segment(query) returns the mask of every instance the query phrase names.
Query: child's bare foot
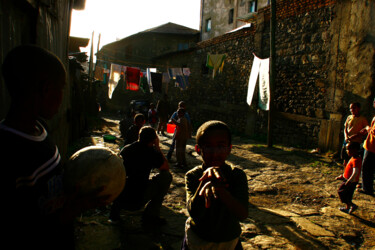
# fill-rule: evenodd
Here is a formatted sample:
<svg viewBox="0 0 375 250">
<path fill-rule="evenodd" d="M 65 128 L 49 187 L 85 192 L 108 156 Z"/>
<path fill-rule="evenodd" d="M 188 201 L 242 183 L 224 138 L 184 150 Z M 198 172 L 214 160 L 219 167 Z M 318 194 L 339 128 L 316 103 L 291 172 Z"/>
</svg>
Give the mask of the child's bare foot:
<svg viewBox="0 0 375 250">
<path fill-rule="evenodd" d="M 349 214 L 351 214 L 359 207 L 357 205 L 353 204 L 348 211 Z"/>
</svg>

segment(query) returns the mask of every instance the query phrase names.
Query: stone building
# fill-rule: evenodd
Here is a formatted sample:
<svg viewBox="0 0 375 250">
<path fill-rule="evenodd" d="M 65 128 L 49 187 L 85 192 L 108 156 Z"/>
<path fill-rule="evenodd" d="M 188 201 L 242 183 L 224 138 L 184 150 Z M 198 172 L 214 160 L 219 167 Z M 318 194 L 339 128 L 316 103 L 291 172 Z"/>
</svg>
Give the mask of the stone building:
<svg viewBox="0 0 375 250">
<path fill-rule="evenodd" d="M 151 68 L 156 66 L 153 60 L 153 58 L 166 53 L 185 50 L 195 46 L 199 38 L 199 32 L 200 31 L 172 23 L 166 23 L 166 24 L 140 32 L 104 46 L 101 49 L 97 54 L 98 64 L 107 62 L 121 64 L 127 66 L 146 68 Z"/>
<path fill-rule="evenodd" d="M 298 0 L 278 0 L 276 12 L 277 17 L 276 40 L 276 75 L 274 91 L 274 122 L 272 126 L 273 142 L 297 147 L 312 148 L 318 147 L 324 151 L 336 150 L 341 146 L 343 124 L 349 112 L 348 108 L 350 103 L 355 101 L 362 103 L 362 112 L 370 121 L 374 111 L 371 104 L 375 93 L 374 81 L 375 77 L 375 3 L 371 1 Z M 270 54 L 270 6 L 266 6 L 253 14 L 250 27 L 199 42 L 195 49 L 158 58 L 157 64 L 173 67 L 190 67 L 189 88 L 184 91 L 169 86 L 168 93 L 176 103 L 180 100 L 186 101 L 193 120 L 197 126 L 206 120 L 219 119 L 228 123 L 235 133 L 250 135 L 255 138 L 265 138 L 267 134 L 267 111 L 260 110 L 255 102 L 249 107 L 246 102 L 247 88 L 254 54 L 261 58 L 267 58 Z M 225 64 L 222 73 L 213 78 L 210 70 L 205 67 L 208 53 L 215 54 L 226 54 Z"/>
<path fill-rule="evenodd" d="M 107 69 L 111 69 L 111 64 L 116 64 L 124 66 L 139 68 L 143 73 L 148 68 L 162 68 L 166 65 L 160 65 L 156 64 L 156 58 L 162 55 L 177 52 L 185 51 L 195 47 L 199 39 L 199 31 L 187 27 L 172 23 L 167 23 L 162 25 L 140 32 L 104 46 L 101 49 L 97 54 L 97 66 Z M 151 94 L 147 91 L 131 91 L 120 85 L 116 87 L 114 94 L 119 92 L 110 99 L 106 96 L 102 102 L 107 109 L 111 110 L 115 110 L 122 113 L 129 113 L 129 105 L 132 100 L 145 100 L 149 102 L 156 102 L 160 97 L 157 93 Z M 106 90 L 106 81 L 104 80 L 101 87 L 105 93 Z"/>
<path fill-rule="evenodd" d="M 233 30 L 247 23 L 241 21 L 243 17 L 248 15 L 252 13 L 256 13 L 258 9 L 263 8 L 269 4 L 269 0 L 223 0 L 219 1 L 215 0 L 201 0 L 201 18 L 200 23 L 201 39 L 202 41 L 216 37 L 224 34 L 229 31 Z"/>
</svg>

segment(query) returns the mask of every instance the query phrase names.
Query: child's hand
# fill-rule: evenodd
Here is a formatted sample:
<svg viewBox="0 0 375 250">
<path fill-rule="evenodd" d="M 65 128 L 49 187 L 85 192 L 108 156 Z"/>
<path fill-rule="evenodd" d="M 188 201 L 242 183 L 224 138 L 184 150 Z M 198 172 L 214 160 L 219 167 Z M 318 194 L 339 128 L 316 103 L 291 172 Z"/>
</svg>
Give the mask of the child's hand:
<svg viewBox="0 0 375 250">
<path fill-rule="evenodd" d="M 341 175 L 335 178 L 337 180 L 343 180 L 344 179 L 343 175 Z"/>
<path fill-rule="evenodd" d="M 203 176 L 198 180 L 200 181 L 215 180 L 217 181 L 226 182 L 226 180 L 219 167 L 210 167 L 204 171 Z"/>
<path fill-rule="evenodd" d="M 367 134 L 369 130 L 369 126 L 364 127 L 366 128 L 361 129 L 359 133 L 362 135 L 366 135 Z"/>
<path fill-rule="evenodd" d="M 207 181 L 204 185 L 200 190 L 199 192 L 199 196 L 203 196 L 205 199 L 205 207 L 208 208 L 210 207 L 212 198 L 216 199 L 220 198 L 220 195 L 224 192 L 226 191 L 227 184 L 223 182 L 213 181 Z"/>
</svg>

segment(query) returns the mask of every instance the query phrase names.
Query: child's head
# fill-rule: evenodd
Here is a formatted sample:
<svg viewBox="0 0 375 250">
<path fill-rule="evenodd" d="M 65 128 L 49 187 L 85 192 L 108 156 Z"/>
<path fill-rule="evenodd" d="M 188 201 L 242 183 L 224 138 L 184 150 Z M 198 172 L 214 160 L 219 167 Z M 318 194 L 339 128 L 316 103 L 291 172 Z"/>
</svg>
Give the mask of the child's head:
<svg viewBox="0 0 375 250">
<path fill-rule="evenodd" d="M 140 129 L 139 134 L 138 141 L 144 144 L 149 144 L 154 142 L 157 137 L 157 135 L 155 129 L 149 126 L 145 126 Z"/>
<path fill-rule="evenodd" d="M 183 117 L 185 114 L 185 109 L 183 108 L 179 108 L 177 112 L 178 116 L 179 117 Z"/>
<path fill-rule="evenodd" d="M 134 124 L 139 127 L 143 126 L 145 123 L 145 116 L 141 113 L 137 113 L 134 117 Z"/>
<path fill-rule="evenodd" d="M 66 79 L 66 71 L 64 65 L 58 57 L 50 52 L 40 47 L 33 45 L 21 45 L 10 51 L 5 58 L 2 67 L 2 74 L 9 93 L 14 104 L 33 105 L 37 106 L 39 115 L 45 118 L 50 118 L 57 112 L 62 100 L 62 92 Z"/>
<path fill-rule="evenodd" d="M 216 166 L 220 166 L 224 164 L 226 159 L 229 155 L 231 151 L 231 133 L 228 126 L 223 122 L 214 120 L 212 121 L 208 121 L 201 125 L 197 132 L 196 137 L 196 144 L 195 148 L 198 154 L 202 155 L 203 162 L 206 167 Z"/>
<path fill-rule="evenodd" d="M 178 104 L 178 108 L 184 108 L 185 110 L 186 106 L 186 105 L 184 101 L 180 101 Z"/>
<path fill-rule="evenodd" d="M 361 109 L 360 103 L 356 102 L 355 103 L 351 103 L 349 108 L 352 115 L 357 116 L 360 114 L 360 107 Z"/>
<path fill-rule="evenodd" d="M 349 142 L 346 146 L 346 150 L 349 157 L 351 157 L 357 155 L 360 148 L 360 144 L 357 142 Z"/>
</svg>

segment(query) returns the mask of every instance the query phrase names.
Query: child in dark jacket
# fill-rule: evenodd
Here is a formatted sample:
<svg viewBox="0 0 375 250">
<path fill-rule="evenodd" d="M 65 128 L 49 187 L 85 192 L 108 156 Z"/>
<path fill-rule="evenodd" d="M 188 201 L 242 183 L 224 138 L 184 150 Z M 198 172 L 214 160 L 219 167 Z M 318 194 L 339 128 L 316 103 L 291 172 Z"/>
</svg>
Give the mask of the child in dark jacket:
<svg viewBox="0 0 375 250">
<path fill-rule="evenodd" d="M 239 239 L 241 232 L 240 222 L 248 217 L 248 185 L 246 175 L 242 169 L 235 167 L 229 165 L 225 162 L 231 151 L 231 134 L 229 129 L 225 123 L 218 121 L 210 121 L 205 123 L 198 129 L 196 138 L 197 143 L 195 147 L 197 153 L 200 154 L 203 160 L 203 164 L 187 172 L 185 178 L 187 197 L 187 208 L 189 213 L 189 217 L 186 222 L 185 231 L 185 238 L 183 242 L 182 249 L 242 249 Z"/>
</svg>

